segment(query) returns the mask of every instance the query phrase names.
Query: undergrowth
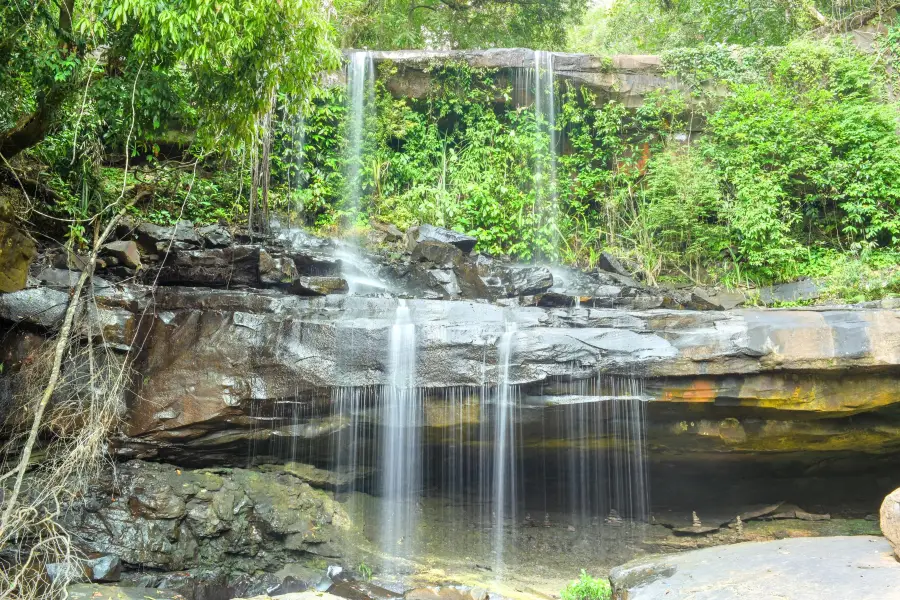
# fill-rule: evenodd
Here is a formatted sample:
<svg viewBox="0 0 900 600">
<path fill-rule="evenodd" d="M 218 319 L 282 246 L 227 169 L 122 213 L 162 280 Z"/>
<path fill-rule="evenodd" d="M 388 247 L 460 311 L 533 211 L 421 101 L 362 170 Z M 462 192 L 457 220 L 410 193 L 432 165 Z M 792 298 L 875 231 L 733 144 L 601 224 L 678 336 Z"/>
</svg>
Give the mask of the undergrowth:
<svg viewBox="0 0 900 600">
<path fill-rule="evenodd" d="M 828 293 L 843 299 L 877 298 L 896 293 L 897 244 L 900 239 L 900 151 L 897 106 L 888 95 L 892 75 L 886 65 L 898 35 L 892 31 L 878 39 L 882 52 L 864 55 L 843 39 L 795 41 L 781 47 L 714 46 L 670 51 L 663 56 L 664 69 L 687 85 L 687 91 L 663 90 L 650 94 L 636 110 L 557 80 L 557 184 L 552 189 L 546 178 L 549 168 L 547 123 L 538 123 L 524 90 L 502 72 L 452 63 L 433 64 L 428 70 L 434 84 L 423 98 L 394 98 L 383 83 L 397 71 L 389 61 L 380 63 L 374 109 L 363 140 L 361 212 L 346 205 L 346 95 L 340 87 L 323 88 L 303 107 L 280 101 L 273 124 L 270 206 L 291 222 L 330 233 L 365 225 L 371 217 L 404 227 L 427 222 L 475 235 L 479 251 L 595 267 L 603 250 L 617 254 L 650 283 L 671 282 L 745 287 L 789 280 L 802 276 L 825 278 Z M 133 159 L 133 183 L 153 189 L 152 199 L 133 211 L 163 225 L 184 218 L 200 223 L 247 220 L 252 156 L 240 146 L 226 154 L 202 155 L 185 138 L 164 134 L 196 121 L 196 114 L 180 100 L 178 81 L 166 87 L 151 77 L 147 94 L 154 101 Z M 77 125 L 66 123 L 29 154 L 44 167 L 40 180 L 56 196 L 47 211 L 75 221 L 68 233 L 76 244 L 86 241 L 77 219 L 98 211 L 117 192 L 121 169 L 109 161 L 122 111 L 116 91 L 100 87 Z M 702 137 L 692 133 L 696 123 L 705 123 Z M 171 159 L 178 142 L 185 157 Z M 155 115 L 171 113 L 168 126 Z"/>
<path fill-rule="evenodd" d="M 562 600 L 610 600 L 612 592 L 608 579 L 596 578 L 589 575 L 582 569 L 579 579 L 568 584 L 561 592 L 561 596 Z"/>
</svg>

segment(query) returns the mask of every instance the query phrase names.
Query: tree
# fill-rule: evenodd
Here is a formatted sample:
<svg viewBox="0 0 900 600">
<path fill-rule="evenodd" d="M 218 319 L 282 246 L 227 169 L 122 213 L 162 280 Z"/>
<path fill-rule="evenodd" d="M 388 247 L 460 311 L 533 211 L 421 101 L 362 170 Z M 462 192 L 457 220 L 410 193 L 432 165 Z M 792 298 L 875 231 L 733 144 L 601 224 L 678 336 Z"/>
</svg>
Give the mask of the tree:
<svg viewBox="0 0 900 600">
<path fill-rule="evenodd" d="M 615 0 L 609 8 L 595 7 L 573 35 L 578 50 L 593 52 L 658 52 L 667 49 L 721 43 L 744 45 L 782 45 L 807 32 L 815 30 L 839 31 L 861 26 L 878 16 L 888 14 L 896 8 L 896 4 L 883 0 L 743 0 L 737 2 L 722 2 L 718 0 Z M 599 28 L 604 32 L 599 38 L 595 33 Z"/>
<path fill-rule="evenodd" d="M 410 48 L 433 48 L 438 49 L 500 47 L 523 47 L 560 50 L 565 47 L 568 30 L 580 22 L 588 4 L 588 0 L 338 0 L 335 4 L 342 34 L 342 45 L 346 47 L 385 49 Z"/>
<path fill-rule="evenodd" d="M 0 95 L 22 99 L 0 109 L 0 154 L 8 159 L 43 140 L 62 106 L 98 80 L 127 77 L 136 88 L 141 75 L 156 72 L 186 79 L 189 103 L 197 110 L 199 137 L 210 149 L 223 140 L 250 140 L 257 133 L 260 120 L 269 112 L 276 92 L 286 97 L 304 97 L 320 72 L 338 66 L 338 55 L 325 9 L 317 0 L 60 0 L 57 7 L 52 0 L 9 0 L 0 9 Z"/>
</svg>

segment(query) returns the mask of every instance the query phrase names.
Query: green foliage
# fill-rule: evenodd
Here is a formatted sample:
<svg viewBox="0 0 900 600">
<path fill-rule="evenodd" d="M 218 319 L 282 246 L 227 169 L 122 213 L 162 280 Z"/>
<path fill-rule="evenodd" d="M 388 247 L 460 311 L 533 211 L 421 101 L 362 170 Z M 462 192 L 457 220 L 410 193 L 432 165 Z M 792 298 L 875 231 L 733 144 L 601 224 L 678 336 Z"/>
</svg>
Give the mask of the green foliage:
<svg viewBox="0 0 900 600">
<path fill-rule="evenodd" d="M 703 152 L 717 167 L 726 192 L 724 217 L 728 222 L 741 257 L 759 278 L 785 278 L 796 274 L 795 262 L 801 258 L 803 244 L 812 239 L 836 246 L 858 243 L 876 246 L 896 243 L 900 234 L 900 222 L 897 215 L 900 197 L 900 139 L 897 135 L 897 113 L 894 106 L 879 102 L 882 93 L 870 59 L 841 44 L 830 45 L 803 43 L 790 44 L 777 62 L 768 83 L 735 85 L 734 92 L 710 118 Z"/>
<path fill-rule="evenodd" d="M 441 48 L 529 47 L 559 50 L 564 49 L 569 29 L 579 22 L 588 4 L 586 0 L 545 0 L 538 2 L 523 0 L 498 1 L 494 0 L 478 0 L 467 2 L 452 0 L 341 0 L 335 2 L 342 47 L 387 49 L 420 48 Z"/>
<path fill-rule="evenodd" d="M 655 53 L 667 50 L 697 47 L 715 44 L 753 46 L 780 46 L 798 38 L 810 31 L 856 15 L 858 24 L 859 16 L 880 6 L 877 0 L 746 0 L 738 3 L 715 0 L 616 0 L 608 6 L 601 5 L 588 12 L 571 37 L 571 50 L 593 53 Z"/>
<path fill-rule="evenodd" d="M 698 281 L 705 266 L 717 262 L 728 247 L 727 228 L 717 221 L 724 209 L 718 178 L 714 168 L 706 162 L 694 147 L 671 144 L 650 161 L 638 226 L 631 234 L 637 242 L 644 270 L 650 278 L 655 280 L 662 272 L 674 272 L 685 269 L 689 278 Z"/>
<path fill-rule="evenodd" d="M 561 592 L 561 596 L 562 600 L 610 600 L 612 593 L 611 587 L 608 579 L 595 578 L 590 576 L 582 569 L 579 579 L 568 584 Z"/>
<path fill-rule="evenodd" d="M 318 72 L 337 65 L 337 54 L 330 42 L 329 24 L 317 3 L 301 0 L 225 0 L 214 3 L 198 0 L 82 0 L 74 29 L 92 46 L 99 46 L 100 40 L 109 40 L 108 62 L 124 61 L 127 73 L 137 74 L 145 66 L 154 71 L 147 94 L 151 101 L 143 105 L 157 127 L 163 122 L 163 114 L 157 108 L 171 108 L 179 101 L 169 96 L 157 76 L 164 75 L 176 78 L 172 85 L 187 92 L 197 118 L 198 133 L 210 148 L 215 148 L 219 139 L 246 141 L 256 133 L 259 118 L 269 110 L 275 92 L 294 98 L 306 97 Z M 183 74 L 189 78 L 188 86 L 179 80 Z"/>
</svg>

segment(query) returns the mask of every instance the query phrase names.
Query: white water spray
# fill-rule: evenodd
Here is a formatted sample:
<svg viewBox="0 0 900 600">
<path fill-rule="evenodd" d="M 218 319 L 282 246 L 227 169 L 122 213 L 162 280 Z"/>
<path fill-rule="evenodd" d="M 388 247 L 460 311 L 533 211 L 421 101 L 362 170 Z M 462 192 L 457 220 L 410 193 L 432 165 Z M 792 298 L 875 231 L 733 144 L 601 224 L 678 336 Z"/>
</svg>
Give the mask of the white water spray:
<svg viewBox="0 0 900 600">
<path fill-rule="evenodd" d="M 493 472 L 494 503 L 493 546 L 495 557 L 495 573 L 500 574 L 503 564 L 506 519 L 515 520 L 516 491 L 515 470 L 515 417 L 514 412 L 516 405 L 515 390 L 510 381 L 510 366 L 516 329 L 515 323 L 508 322 L 504 333 L 498 343 L 498 364 L 499 372 L 497 393 L 495 401 L 494 463 Z"/>
<path fill-rule="evenodd" d="M 373 58 L 370 51 L 352 52 L 347 69 L 347 80 L 349 105 L 348 110 L 350 119 L 347 142 L 347 165 L 345 198 L 346 208 L 351 214 L 351 225 L 355 221 L 359 211 L 362 192 L 361 174 L 363 159 L 364 134 L 370 110 L 374 107 L 374 82 L 375 78 Z"/>
<path fill-rule="evenodd" d="M 415 536 L 418 518 L 417 501 L 422 481 L 422 449 L 420 445 L 420 434 L 423 422 L 422 398 L 416 387 L 416 329 L 411 317 L 409 308 L 404 300 L 399 300 L 395 321 L 390 333 L 390 382 L 385 391 L 382 423 L 384 434 L 382 446 L 381 466 L 383 470 L 383 503 L 381 529 L 381 548 L 391 558 L 409 558 L 415 549 Z"/>
<path fill-rule="evenodd" d="M 535 88 L 534 103 L 537 137 L 534 166 L 535 211 L 540 217 L 540 227 L 549 227 L 555 246 L 559 246 L 557 168 L 558 138 L 556 127 L 556 110 L 553 53 L 545 51 L 535 51 L 534 56 Z"/>
</svg>

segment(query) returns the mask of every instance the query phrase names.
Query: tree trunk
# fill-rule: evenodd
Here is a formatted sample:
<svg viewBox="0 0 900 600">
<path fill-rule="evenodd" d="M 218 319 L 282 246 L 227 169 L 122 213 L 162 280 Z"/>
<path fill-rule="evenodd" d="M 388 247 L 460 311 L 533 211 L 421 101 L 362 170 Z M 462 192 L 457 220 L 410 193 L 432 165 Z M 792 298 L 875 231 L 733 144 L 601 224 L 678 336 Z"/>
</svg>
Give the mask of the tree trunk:
<svg viewBox="0 0 900 600">
<path fill-rule="evenodd" d="M 75 87 L 68 85 L 56 85 L 38 100 L 38 107 L 34 112 L 22 118 L 10 129 L 0 134 L 0 154 L 8 160 L 23 151 L 35 145 L 44 139 L 48 132 L 56 114 L 70 92 Z"/>
<path fill-rule="evenodd" d="M 20 119 L 12 128 L 0 133 L 0 154 L 7 160 L 42 141 L 47 134 L 57 112 L 69 95 L 77 86 L 73 82 L 52 84 L 49 89 L 39 95 L 36 110 Z M 75 0 L 66 0 L 60 2 L 58 36 L 58 45 L 68 52 L 76 52 L 72 33 L 72 18 L 74 10 Z"/>
</svg>

